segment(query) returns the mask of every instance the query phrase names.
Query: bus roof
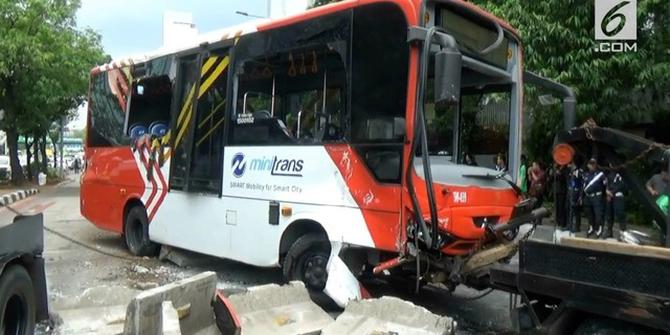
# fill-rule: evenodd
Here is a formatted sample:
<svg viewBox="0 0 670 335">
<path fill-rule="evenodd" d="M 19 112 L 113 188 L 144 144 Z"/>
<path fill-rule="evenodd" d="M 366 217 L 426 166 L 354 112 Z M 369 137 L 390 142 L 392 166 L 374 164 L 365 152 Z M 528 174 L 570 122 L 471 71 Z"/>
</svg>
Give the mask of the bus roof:
<svg viewBox="0 0 670 335">
<path fill-rule="evenodd" d="M 156 50 L 119 59 L 114 60 L 106 64 L 96 66 L 91 70 L 91 74 L 95 74 L 117 68 L 130 66 L 134 64 L 143 63 L 164 56 L 195 48 L 204 43 L 214 43 L 240 37 L 240 36 L 257 31 L 267 30 L 283 26 L 313 17 L 324 15 L 340 10 L 357 6 L 363 4 L 375 2 L 379 2 L 379 0 L 344 0 L 315 8 L 299 13 L 277 19 L 259 19 L 247 22 L 239 25 L 221 29 L 201 34 L 194 40 L 177 47 L 163 47 Z M 498 22 L 503 28 L 519 39 L 517 31 L 507 22 L 499 18 L 475 5 L 464 0 L 458 0 L 449 3 L 473 12 L 479 15 Z M 401 3 L 414 9 L 420 8 L 421 4 L 424 0 L 395 0 L 391 2 Z"/>
</svg>

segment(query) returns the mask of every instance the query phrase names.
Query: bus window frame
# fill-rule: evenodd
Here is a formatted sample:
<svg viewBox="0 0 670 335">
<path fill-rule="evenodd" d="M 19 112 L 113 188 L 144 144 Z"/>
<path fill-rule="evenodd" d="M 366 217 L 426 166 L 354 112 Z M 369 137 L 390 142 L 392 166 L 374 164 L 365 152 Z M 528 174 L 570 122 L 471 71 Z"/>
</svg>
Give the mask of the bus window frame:
<svg viewBox="0 0 670 335">
<path fill-rule="evenodd" d="M 234 50 L 231 54 L 231 70 L 229 74 L 229 97 L 229 104 L 227 112 L 230 121 L 226 127 L 226 137 L 225 146 L 261 147 L 266 146 L 322 146 L 326 144 L 341 143 L 351 143 L 350 137 L 351 99 L 351 48 L 353 9 L 348 8 L 341 11 L 301 21 L 274 29 L 257 31 L 241 36 L 239 43 L 235 43 L 234 49 L 239 49 L 250 39 L 261 39 L 265 44 L 261 53 L 247 52 L 240 57 Z M 237 124 L 237 117 L 240 74 L 246 62 L 260 57 L 269 52 L 278 53 L 286 52 L 298 48 L 312 47 L 318 45 L 325 45 L 325 43 L 344 44 L 345 48 L 344 52 L 337 47 L 335 51 L 342 56 L 342 63 L 345 74 L 345 86 L 341 91 L 341 97 L 345 102 L 341 104 L 345 107 L 340 116 L 340 126 L 342 134 L 340 140 L 321 140 L 308 143 L 302 143 L 298 141 L 291 143 L 277 143 L 243 144 L 233 143 L 234 128 Z M 271 49 L 267 44 L 269 39 L 266 34 L 277 34 L 282 30 L 302 25 L 315 24 L 315 22 L 321 22 L 325 19 L 332 19 L 336 16 L 343 16 L 338 19 L 346 19 L 348 32 L 344 39 L 329 40 L 325 42 L 321 41 L 299 44 L 283 42 L 281 49 L 275 45 Z M 327 31 L 334 28 L 335 23 L 329 28 L 321 31 Z"/>
<path fill-rule="evenodd" d="M 175 145 L 177 121 L 179 112 L 181 106 L 180 101 L 183 100 L 182 91 L 184 85 L 182 79 L 183 69 L 181 65 L 181 61 L 195 55 L 196 61 L 196 67 L 199 71 L 202 65 L 202 49 L 192 49 L 174 56 L 177 66 L 175 84 L 172 105 L 170 116 L 171 121 L 170 128 L 171 134 L 169 142 L 172 153 L 170 159 L 170 177 L 168 183 L 168 187 L 169 191 L 177 191 L 189 193 L 190 162 L 192 157 L 193 145 L 188 145 L 185 149 L 186 159 L 186 169 L 182 189 L 173 189 L 173 182 L 175 165 L 174 160 L 177 149 Z M 186 143 L 192 144 L 193 132 L 193 126 L 194 122 L 189 122 L 187 133 L 187 139 L 182 140 Z M 191 103 L 191 111 L 195 115 L 197 106 L 195 98 Z M 199 76 L 195 83 L 194 90 L 198 92 L 200 84 Z"/>
</svg>

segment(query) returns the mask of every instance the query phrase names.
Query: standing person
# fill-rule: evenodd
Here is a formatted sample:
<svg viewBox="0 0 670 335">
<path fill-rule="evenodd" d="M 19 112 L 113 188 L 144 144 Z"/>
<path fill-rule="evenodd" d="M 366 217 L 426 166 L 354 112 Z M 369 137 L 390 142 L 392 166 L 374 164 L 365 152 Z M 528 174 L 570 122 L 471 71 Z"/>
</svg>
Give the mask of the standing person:
<svg viewBox="0 0 670 335">
<path fill-rule="evenodd" d="M 519 175 L 517 181 L 517 186 L 521 189 L 523 194 L 526 195 L 528 190 L 527 185 L 527 158 L 523 153 L 520 157 L 520 164 Z"/>
<path fill-rule="evenodd" d="M 495 170 L 498 172 L 502 173 L 507 171 L 507 164 L 505 160 L 505 158 L 502 154 L 498 154 L 496 158 L 495 166 Z"/>
<path fill-rule="evenodd" d="M 568 191 L 568 176 L 569 172 L 567 166 L 561 166 L 556 163 L 554 170 L 554 195 L 556 207 L 555 216 L 556 225 L 561 229 L 569 228 L 568 225 L 568 207 L 567 203 Z"/>
<path fill-rule="evenodd" d="M 537 208 L 541 206 L 543 202 L 544 198 L 544 194 L 546 183 L 546 173 L 539 162 L 536 160 L 532 162 L 532 163 L 528 173 L 530 181 L 530 185 L 529 194 L 537 199 L 535 207 Z"/>
<path fill-rule="evenodd" d="M 599 238 L 602 234 L 602 230 L 604 202 L 604 195 L 606 187 L 606 178 L 604 172 L 600 171 L 597 166 L 597 162 L 595 158 L 591 158 L 587 164 L 588 171 L 585 173 L 584 180 L 584 205 L 587 212 L 590 227 L 587 233 L 587 238 L 594 234 Z"/>
<path fill-rule="evenodd" d="M 624 209 L 624 198 L 625 184 L 621 175 L 615 171 L 611 171 L 608 175 L 606 191 L 607 199 L 606 207 L 607 219 L 606 218 L 607 224 L 606 231 L 603 238 L 609 238 L 613 237 L 613 231 L 614 221 L 616 220 L 619 226 L 620 231 L 619 236 L 626 230 L 625 214 Z"/>
<path fill-rule="evenodd" d="M 583 200 L 582 196 L 583 190 L 583 170 L 574 163 L 569 164 L 569 175 L 567 181 L 568 185 L 567 189 L 568 193 L 568 214 L 570 229 L 572 233 L 576 233 L 580 232 L 581 218 L 581 209 Z"/>
<path fill-rule="evenodd" d="M 74 171 L 78 174 L 80 170 L 81 163 L 79 157 L 76 157 L 73 163 Z"/>
<path fill-rule="evenodd" d="M 646 188 L 651 195 L 656 198 L 662 195 L 666 194 L 670 194 L 670 175 L 665 169 L 661 169 L 660 172 L 654 175 L 648 180 L 646 184 Z"/>
</svg>

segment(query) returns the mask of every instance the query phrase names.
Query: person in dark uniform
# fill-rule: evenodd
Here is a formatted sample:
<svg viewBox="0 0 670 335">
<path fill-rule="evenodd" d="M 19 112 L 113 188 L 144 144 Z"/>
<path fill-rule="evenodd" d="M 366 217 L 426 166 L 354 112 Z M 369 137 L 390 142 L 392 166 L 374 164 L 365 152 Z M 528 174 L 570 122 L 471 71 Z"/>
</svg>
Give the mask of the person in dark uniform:
<svg viewBox="0 0 670 335">
<path fill-rule="evenodd" d="M 561 229 L 568 229 L 568 207 L 567 200 L 568 192 L 568 177 L 569 171 L 567 166 L 556 165 L 554 171 L 554 178 L 555 202 L 556 206 L 555 217 L 556 225 Z"/>
<path fill-rule="evenodd" d="M 595 158 L 593 158 L 588 161 L 587 166 L 588 170 L 584 176 L 584 206 L 587 212 L 590 227 L 587 233 L 587 238 L 594 234 L 598 238 L 602 236 L 603 228 L 603 218 L 605 202 L 604 199 L 606 189 L 607 179 L 604 172 L 600 171 L 597 166 L 597 162 Z"/>
<path fill-rule="evenodd" d="M 580 232 L 581 216 L 581 211 L 583 200 L 582 194 L 583 192 L 583 170 L 574 163 L 569 164 L 569 174 L 567 182 L 568 202 L 568 214 L 570 229 L 572 233 Z"/>
<path fill-rule="evenodd" d="M 616 220 L 619 226 L 620 234 L 626 230 L 625 214 L 624 209 L 624 198 L 625 184 L 621 175 L 615 171 L 608 173 L 606 193 L 607 200 L 606 207 L 606 218 L 607 224 L 606 231 L 603 238 L 609 238 L 613 237 L 613 231 L 614 221 Z"/>
</svg>

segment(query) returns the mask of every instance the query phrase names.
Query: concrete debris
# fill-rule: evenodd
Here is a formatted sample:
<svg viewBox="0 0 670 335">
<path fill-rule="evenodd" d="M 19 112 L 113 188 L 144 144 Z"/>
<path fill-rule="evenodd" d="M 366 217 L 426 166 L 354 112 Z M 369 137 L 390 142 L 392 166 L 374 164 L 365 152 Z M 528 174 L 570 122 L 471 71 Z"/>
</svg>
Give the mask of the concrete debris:
<svg viewBox="0 0 670 335">
<path fill-rule="evenodd" d="M 162 314 L 162 305 L 164 301 L 171 301 L 177 311 L 182 310 L 184 318 L 179 320 L 181 329 L 184 334 L 215 334 L 214 315 L 211 305 L 215 292 L 217 280 L 215 272 L 208 271 L 167 285 L 141 292 L 130 302 L 127 308 L 123 335 L 159 334 Z"/>
<path fill-rule="evenodd" d="M 200 266 L 208 264 L 211 260 L 211 259 L 204 255 L 181 249 L 163 245 L 161 247 L 158 259 L 162 261 L 168 261 L 180 267 L 185 268 Z"/>
<path fill-rule="evenodd" d="M 134 287 L 140 290 L 144 290 L 151 289 L 155 288 L 159 286 L 158 283 L 154 282 L 138 282 L 134 284 Z"/>
<path fill-rule="evenodd" d="M 174 307 L 171 301 L 163 301 L 161 307 L 161 329 L 159 334 L 166 335 L 181 335 L 180 325 L 179 320 L 179 316 L 177 311 Z"/>
<path fill-rule="evenodd" d="M 246 335 L 265 334 L 394 334 L 449 335 L 454 333 L 456 324 L 452 318 L 434 314 L 424 308 L 394 297 L 388 297 L 350 302 L 336 320 L 311 300 L 310 295 L 302 282 L 292 282 L 282 286 L 274 284 L 258 286 L 235 292 L 216 292 L 216 275 L 212 272 L 205 272 L 186 279 L 139 293 L 127 307 L 123 334 L 163 334 L 168 335 L 242 334 Z M 113 325 L 108 318 L 106 327 Z"/>
<path fill-rule="evenodd" d="M 299 334 L 316 333 L 332 322 L 333 318 L 311 300 L 307 290 L 302 282 L 292 282 L 286 285 L 281 286 L 274 284 L 264 285 L 250 288 L 244 293 L 233 294 L 227 297 L 241 323 L 241 329 L 245 335 L 264 334 Z"/>
<path fill-rule="evenodd" d="M 149 273 L 150 271 L 149 269 L 143 266 L 139 265 L 133 265 L 131 269 L 131 271 L 135 272 L 136 273 L 142 274 Z"/>
<path fill-rule="evenodd" d="M 442 335 L 453 334 L 455 330 L 455 321 L 449 317 L 436 315 L 424 308 L 394 297 L 384 297 L 376 299 L 372 299 L 349 302 L 344 311 L 336 320 L 321 331 L 322 335 L 351 334 L 393 334 Z"/>
</svg>

